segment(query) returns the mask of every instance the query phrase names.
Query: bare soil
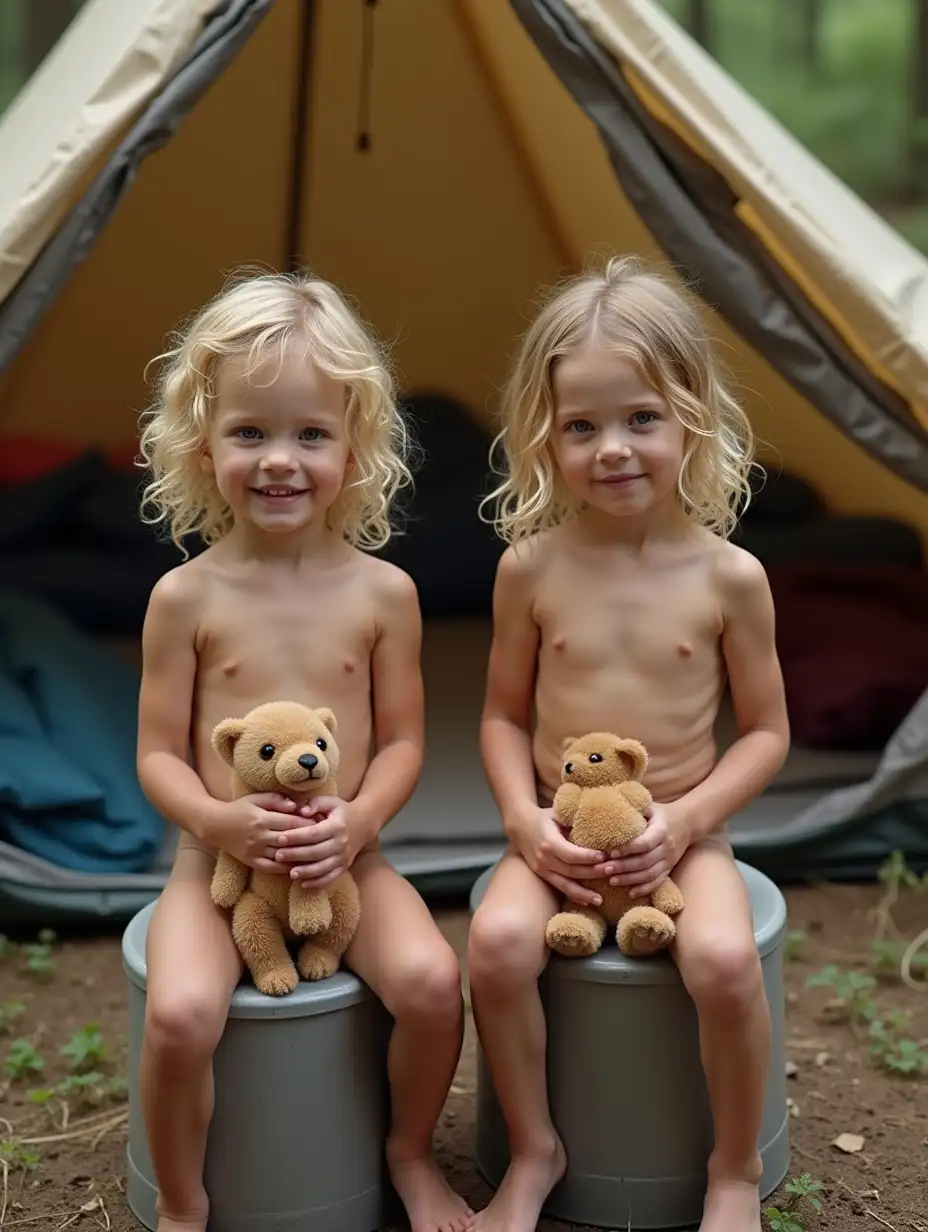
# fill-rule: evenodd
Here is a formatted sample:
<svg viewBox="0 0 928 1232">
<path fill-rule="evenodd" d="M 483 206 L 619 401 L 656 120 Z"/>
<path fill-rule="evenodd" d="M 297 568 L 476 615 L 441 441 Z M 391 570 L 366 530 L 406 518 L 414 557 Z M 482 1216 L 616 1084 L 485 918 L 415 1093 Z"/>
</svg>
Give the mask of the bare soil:
<svg viewBox="0 0 928 1232">
<path fill-rule="evenodd" d="M 788 1056 L 791 1075 L 793 1178 L 805 1174 L 822 1184 L 820 1213 L 801 1201 L 794 1211 L 809 1232 L 843 1232 L 850 1229 L 928 1232 L 928 988 L 925 968 L 915 968 L 920 989 L 907 986 L 898 978 L 898 951 L 883 953 L 884 970 L 873 987 L 849 987 L 846 973 L 874 975 L 873 937 L 880 935 L 882 886 L 824 886 L 787 890 L 791 935 L 788 944 Z M 0 1094 L 1 1227 L 40 1232 L 69 1228 L 138 1232 L 123 1196 L 126 1110 L 119 1076 L 124 1072 L 126 1015 L 119 937 L 54 940 L 47 949 L 28 951 L 19 945 L 4 945 L 0 968 L 0 1055 L 4 1064 Z M 454 1183 L 473 1204 L 484 1204 L 490 1195 L 471 1162 L 475 1076 L 475 1036 L 469 1017 L 465 1050 L 437 1137 L 441 1159 Z M 903 890 L 891 916 L 901 938 L 911 938 L 928 924 L 928 892 Z M 897 1040 L 881 1058 L 872 1055 L 867 1017 L 876 1005 L 884 1021 L 895 1011 L 910 1016 L 889 1029 Z M 465 950 L 466 912 L 442 909 L 435 915 L 460 954 Z M 806 987 L 806 980 L 830 965 L 838 967 L 839 987 Z M 49 1096 L 44 1106 L 29 1098 L 29 1091 L 54 1089 L 71 1075 L 70 1089 Z M 765 1205 L 783 1208 L 795 1200 L 784 1188 Z M 539 1232 L 568 1232 L 568 1225 L 542 1220 Z M 922 1076 L 893 1071 L 892 1064 L 923 1069 Z M 885 939 L 891 947 L 897 938 L 890 927 Z M 81 1070 L 92 1077 L 73 1080 Z"/>
</svg>

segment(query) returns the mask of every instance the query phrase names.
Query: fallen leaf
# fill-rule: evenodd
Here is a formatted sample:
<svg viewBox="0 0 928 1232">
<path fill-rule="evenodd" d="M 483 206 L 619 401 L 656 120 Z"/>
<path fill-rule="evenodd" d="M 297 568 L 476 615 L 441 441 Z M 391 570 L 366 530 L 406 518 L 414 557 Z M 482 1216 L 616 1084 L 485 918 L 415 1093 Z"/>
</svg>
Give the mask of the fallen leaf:
<svg viewBox="0 0 928 1232">
<path fill-rule="evenodd" d="M 815 1065 L 820 1068 L 824 1067 L 830 1059 L 830 1056 L 828 1052 L 823 1051 L 816 1054 L 814 1061 Z"/>
<path fill-rule="evenodd" d="M 863 1149 L 865 1142 L 864 1138 L 859 1135 L 847 1133 L 843 1133 L 833 1140 L 832 1145 L 843 1152 L 851 1154 L 859 1152 Z"/>
<path fill-rule="evenodd" d="M 793 1061 L 787 1061 L 785 1067 L 785 1074 L 787 1078 L 794 1078 L 798 1073 L 798 1067 Z"/>
</svg>

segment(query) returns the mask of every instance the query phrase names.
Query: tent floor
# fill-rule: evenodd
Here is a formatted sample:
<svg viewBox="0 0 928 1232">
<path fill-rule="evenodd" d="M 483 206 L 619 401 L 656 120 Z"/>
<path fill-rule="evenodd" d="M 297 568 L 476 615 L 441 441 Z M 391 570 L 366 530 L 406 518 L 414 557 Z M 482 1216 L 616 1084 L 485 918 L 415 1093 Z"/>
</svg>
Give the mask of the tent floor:
<svg viewBox="0 0 928 1232">
<path fill-rule="evenodd" d="M 489 620 L 478 618 L 427 622 L 422 660 L 426 682 L 427 730 L 426 763 L 419 789 L 383 835 L 384 854 L 430 900 L 465 897 L 478 875 L 496 859 L 502 850 L 499 820 L 481 768 L 477 736 L 490 634 Z M 870 878 L 894 845 L 908 851 L 913 868 L 928 860 L 928 801 L 897 802 L 891 810 L 825 835 L 782 834 L 785 823 L 823 794 L 839 786 L 870 778 L 877 761 L 876 755 L 822 752 L 794 746 L 786 765 L 769 791 L 733 820 L 729 828 L 739 856 L 782 880 Z M 176 835 L 172 830 L 155 868 L 144 874 L 103 876 L 72 873 L 0 842 L 0 926 L 36 927 L 125 920 L 159 892 L 171 862 Z M 717 731 L 720 749 L 734 739 L 734 723 L 729 707 L 720 716 Z M 137 647 L 122 648 L 137 656 Z"/>
</svg>

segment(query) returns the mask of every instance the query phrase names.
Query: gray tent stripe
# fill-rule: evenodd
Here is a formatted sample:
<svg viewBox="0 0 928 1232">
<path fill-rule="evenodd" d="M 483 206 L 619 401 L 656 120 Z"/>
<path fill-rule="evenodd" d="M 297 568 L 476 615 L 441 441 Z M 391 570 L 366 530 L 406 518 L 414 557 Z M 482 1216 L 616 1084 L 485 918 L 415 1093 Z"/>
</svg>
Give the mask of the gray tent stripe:
<svg viewBox="0 0 928 1232">
<path fill-rule="evenodd" d="M 151 154 L 168 144 L 185 118 L 213 82 L 223 73 L 273 4 L 274 0 L 231 0 L 218 6 L 184 63 L 136 121 L 77 205 L 73 208 L 0 309 L 0 373 L 14 360 L 67 282 L 77 265 L 84 260 L 134 179 L 141 163 Z"/>
<path fill-rule="evenodd" d="M 621 186 L 667 255 L 728 322 L 803 394 L 823 414 L 891 470 L 920 489 L 928 491 L 928 438 L 913 422 L 901 423 L 852 375 L 857 363 L 809 306 L 807 313 L 816 316 L 816 330 L 808 328 L 781 290 L 784 276 L 768 277 L 759 266 L 757 251 L 750 257 L 735 250 L 710 222 L 706 212 L 683 188 L 680 176 L 672 173 L 654 135 L 646 131 L 617 68 L 562 0 L 509 0 L 524 26 L 576 102 L 595 124 Z M 867 383 L 888 402 L 896 397 L 867 378 Z M 803 300 L 795 290 L 789 300 Z"/>
</svg>

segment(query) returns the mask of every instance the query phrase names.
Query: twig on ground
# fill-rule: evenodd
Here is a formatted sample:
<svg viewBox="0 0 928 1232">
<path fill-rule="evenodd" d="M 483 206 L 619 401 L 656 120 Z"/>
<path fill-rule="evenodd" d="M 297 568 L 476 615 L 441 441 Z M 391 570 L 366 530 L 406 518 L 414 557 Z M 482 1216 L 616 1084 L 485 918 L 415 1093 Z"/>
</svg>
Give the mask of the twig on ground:
<svg viewBox="0 0 928 1232">
<path fill-rule="evenodd" d="M 8 1183 L 9 1165 L 6 1160 L 0 1160 L 0 1168 L 2 1168 L 2 1206 L 0 1206 L 0 1229 L 4 1224 L 8 1198 Z"/>
<path fill-rule="evenodd" d="M 906 986 L 916 991 L 928 991 L 928 980 L 916 980 L 911 973 L 911 967 L 918 951 L 928 944 L 928 927 L 914 938 L 907 948 L 901 961 L 901 977 Z"/>
<path fill-rule="evenodd" d="M 898 1229 L 892 1224 L 863 1203 L 857 1194 L 843 1181 L 839 1181 L 840 1186 L 847 1191 L 860 1205 L 861 1210 L 867 1215 L 888 1229 L 892 1232 L 898 1232 Z"/>
<path fill-rule="evenodd" d="M 89 1136 L 99 1131 L 95 1144 L 105 1133 L 128 1120 L 128 1112 L 121 1112 L 102 1127 L 96 1126 L 86 1126 L 63 1133 L 20 1139 L 23 1144 L 32 1145 L 45 1144 L 55 1142 L 69 1141 Z"/>
</svg>

